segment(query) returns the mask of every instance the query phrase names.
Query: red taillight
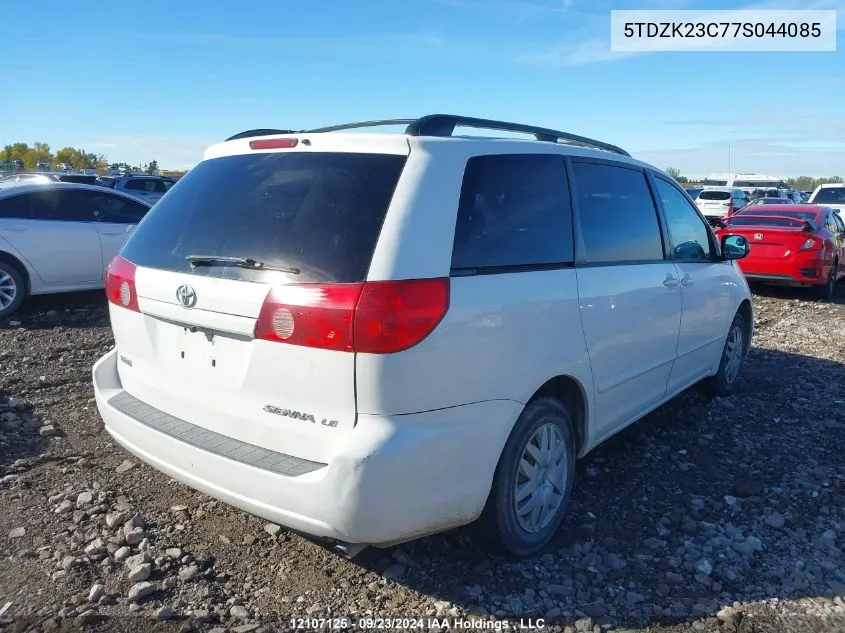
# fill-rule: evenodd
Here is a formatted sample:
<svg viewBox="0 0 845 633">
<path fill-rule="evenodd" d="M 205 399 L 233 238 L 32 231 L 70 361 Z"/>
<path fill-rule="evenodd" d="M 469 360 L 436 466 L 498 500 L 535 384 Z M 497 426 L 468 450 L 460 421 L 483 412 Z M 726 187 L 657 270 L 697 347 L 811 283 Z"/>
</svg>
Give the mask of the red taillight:
<svg viewBox="0 0 845 633">
<path fill-rule="evenodd" d="M 392 353 L 407 349 L 417 344 L 430 334 L 447 312 L 449 303 L 449 278 L 434 279 L 366 282 L 359 284 L 298 284 L 275 287 L 269 293 L 256 324 L 255 336 L 260 339 L 318 348 L 351 352 L 376 353 Z"/>
<path fill-rule="evenodd" d="M 123 308 L 138 312 L 139 310 L 135 281 L 136 265 L 117 255 L 110 264 L 106 272 L 105 287 L 108 301 Z"/>
<path fill-rule="evenodd" d="M 256 324 L 255 333 L 256 338 L 305 346 L 353 352 L 353 320 L 354 312 L 363 284 L 295 284 L 274 287 L 267 296 Z"/>
<path fill-rule="evenodd" d="M 298 138 L 279 138 L 275 139 L 263 139 L 251 140 L 249 143 L 250 148 L 254 150 L 265 149 L 273 149 L 292 148 L 297 146 L 298 142 Z"/>
<path fill-rule="evenodd" d="M 364 285 L 358 304 L 355 317 L 354 339 L 356 351 L 368 353 L 388 353 L 402 351 L 417 344 L 430 334 L 446 314 L 449 304 L 449 278 L 371 282 Z"/>
</svg>

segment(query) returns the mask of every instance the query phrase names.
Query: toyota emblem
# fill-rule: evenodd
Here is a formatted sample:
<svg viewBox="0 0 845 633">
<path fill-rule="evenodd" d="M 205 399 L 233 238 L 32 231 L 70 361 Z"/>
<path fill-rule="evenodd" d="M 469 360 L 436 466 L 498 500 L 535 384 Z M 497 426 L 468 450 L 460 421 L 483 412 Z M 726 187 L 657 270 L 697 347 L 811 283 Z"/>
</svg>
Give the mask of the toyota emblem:
<svg viewBox="0 0 845 633">
<path fill-rule="evenodd" d="M 176 296 L 179 302 L 186 308 L 191 308 L 195 306 L 197 301 L 197 296 L 195 291 L 190 285 L 180 285 L 176 291 Z"/>
</svg>

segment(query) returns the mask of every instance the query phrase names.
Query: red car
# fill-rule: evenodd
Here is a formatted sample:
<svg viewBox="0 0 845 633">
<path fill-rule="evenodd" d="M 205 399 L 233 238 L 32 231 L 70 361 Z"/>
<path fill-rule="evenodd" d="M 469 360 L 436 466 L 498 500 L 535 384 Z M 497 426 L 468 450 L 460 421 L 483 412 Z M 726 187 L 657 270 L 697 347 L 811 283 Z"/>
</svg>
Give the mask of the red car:
<svg viewBox="0 0 845 633">
<path fill-rule="evenodd" d="M 749 281 L 769 282 L 798 286 L 813 286 L 822 299 L 833 300 L 837 278 L 845 277 L 845 224 L 835 211 L 825 206 L 803 204 L 747 206 L 728 217 L 722 219 L 716 233 L 719 238 L 727 234 L 738 234 L 747 238 L 751 248 L 748 256 L 737 262 Z"/>
</svg>

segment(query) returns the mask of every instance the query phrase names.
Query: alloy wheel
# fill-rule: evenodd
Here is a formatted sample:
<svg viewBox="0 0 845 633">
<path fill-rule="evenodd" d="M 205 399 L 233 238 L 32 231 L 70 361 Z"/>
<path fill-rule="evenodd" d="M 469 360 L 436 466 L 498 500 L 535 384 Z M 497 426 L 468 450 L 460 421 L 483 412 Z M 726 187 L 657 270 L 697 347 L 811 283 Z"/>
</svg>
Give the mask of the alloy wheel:
<svg viewBox="0 0 845 633">
<path fill-rule="evenodd" d="M 568 457 L 562 431 L 555 423 L 545 423 L 534 432 L 526 444 L 520 458 L 514 493 L 515 512 L 520 526 L 528 532 L 535 533 L 541 530 L 551 522 L 563 502 L 569 476 Z"/>
<path fill-rule="evenodd" d="M 11 275 L 4 271 L 0 270 L 0 311 L 4 310 L 11 306 L 17 296 L 18 290 L 15 280 Z"/>
</svg>

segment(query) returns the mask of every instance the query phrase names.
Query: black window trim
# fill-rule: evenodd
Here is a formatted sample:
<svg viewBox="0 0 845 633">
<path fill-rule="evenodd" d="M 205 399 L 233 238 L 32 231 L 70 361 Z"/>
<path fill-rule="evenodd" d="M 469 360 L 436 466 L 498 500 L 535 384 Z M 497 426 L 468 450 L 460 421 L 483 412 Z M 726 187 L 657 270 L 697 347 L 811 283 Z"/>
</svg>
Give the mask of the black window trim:
<svg viewBox="0 0 845 633">
<path fill-rule="evenodd" d="M 665 263 L 670 257 L 668 235 L 664 220 L 659 210 L 653 186 L 648 177 L 647 170 L 638 165 L 602 158 L 566 156 L 567 174 L 569 182 L 573 221 L 575 256 L 574 267 L 579 268 L 585 268 L 638 265 Z M 625 168 L 643 174 L 653 203 L 655 215 L 660 232 L 663 257 L 659 259 L 633 260 L 606 262 L 591 262 L 587 260 L 580 219 L 580 207 L 578 202 L 577 185 L 574 175 L 574 163 L 590 163 Z"/>
<path fill-rule="evenodd" d="M 450 266 L 449 277 L 453 278 L 532 272 L 563 270 L 575 268 L 575 260 L 539 263 L 535 264 L 518 264 L 494 266 L 470 267 L 454 267 Z M 460 202 L 463 196 L 463 185 L 471 159 L 493 156 L 532 156 L 541 155 L 556 156 L 562 163 L 561 173 L 565 175 L 568 183 L 561 182 L 561 187 L 564 187 L 569 198 L 570 230 L 569 238 L 572 242 L 572 252 L 575 253 L 575 215 L 573 205 L 574 199 L 571 187 L 570 171 L 566 163 L 567 155 L 556 152 L 533 153 L 532 152 L 496 152 L 472 155 L 466 158 L 458 198 L 459 203 L 455 218 L 455 227 L 453 227 L 453 234 L 457 229 L 458 215 L 460 211 Z M 569 183 L 569 187 L 564 186 Z"/>
<path fill-rule="evenodd" d="M 674 251 L 675 246 L 671 238 L 671 233 L 667 230 L 666 238 L 669 244 L 668 258 L 672 261 L 678 263 L 686 263 L 709 264 L 722 261 L 721 250 L 712 228 L 709 223 L 695 204 L 690 205 L 706 229 L 710 246 L 711 257 L 707 260 L 695 259 L 686 259 L 678 258 Z M 658 179 L 668 184 L 677 190 L 681 189 L 677 184 L 670 179 L 652 170 L 647 170 L 647 177 L 652 188 L 657 208 L 663 224 L 668 227 L 668 217 L 661 198 L 656 187 L 656 180 Z"/>
</svg>

